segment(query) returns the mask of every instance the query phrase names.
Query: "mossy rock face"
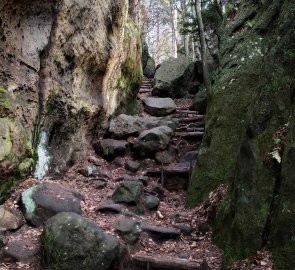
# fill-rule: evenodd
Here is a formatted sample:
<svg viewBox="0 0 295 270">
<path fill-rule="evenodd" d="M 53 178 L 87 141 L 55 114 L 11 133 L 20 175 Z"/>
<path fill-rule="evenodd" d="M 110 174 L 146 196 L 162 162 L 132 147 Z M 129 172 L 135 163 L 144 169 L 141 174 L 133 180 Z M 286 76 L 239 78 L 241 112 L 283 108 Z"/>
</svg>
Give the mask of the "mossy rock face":
<svg viewBox="0 0 295 270">
<path fill-rule="evenodd" d="M 12 140 L 10 130 L 10 121 L 6 118 L 0 118 L 0 162 L 6 159 L 10 154 L 12 150 Z"/>
<path fill-rule="evenodd" d="M 222 70 L 215 77 L 213 88 L 214 93 L 213 99 L 209 102 L 206 117 L 206 132 L 199 154 L 197 164 L 192 176 L 188 190 L 187 205 L 194 206 L 206 199 L 210 191 L 215 189 L 221 184 L 229 184 L 229 190 L 226 201 L 220 205 L 214 229 L 213 240 L 224 252 L 225 265 L 229 264 L 236 260 L 253 254 L 266 243 L 270 243 L 274 251 L 274 264 L 281 264 L 284 258 L 288 258 L 287 254 L 295 253 L 294 246 L 289 240 L 294 238 L 294 233 L 291 224 L 295 223 L 294 214 L 284 210 L 294 208 L 293 196 L 294 192 L 294 170 L 290 164 L 294 164 L 294 130 L 291 125 L 285 147 L 282 163 L 278 166 L 265 162 L 265 154 L 273 150 L 273 134 L 287 123 L 294 122 L 294 77 L 292 73 L 295 69 L 294 63 L 294 26 L 295 8 L 294 1 L 270 1 L 256 5 L 245 0 L 240 5 L 235 21 L 226 26 L 222 37 L 220 65 Z M 294 264 L 291 257 L 279 269 L 294 269 Z M 255 26 L 250 29 L 246 24 L 249 19 L 245 19 L 252 11 L 251 20 L 255 20 Z M 268 14 L 270 10 L 273 15 L 270 21 Z M 267 28 L 262 31 L 264 23 L 268 24 Z"/>
<path fill-rule="evenodd" d="M 98 269 L 103 270 L 108 270 L 118 255 L 119 251 L 119 242 L 115 237 L 106 234 L 97 226 L 86 219 L 74 213 L 60 213 L 51 218 L 46 224 L 41 236 L 42 246 L 42 257 L 44 264 L 52 270 L 94 270 Z"/>
</svg>

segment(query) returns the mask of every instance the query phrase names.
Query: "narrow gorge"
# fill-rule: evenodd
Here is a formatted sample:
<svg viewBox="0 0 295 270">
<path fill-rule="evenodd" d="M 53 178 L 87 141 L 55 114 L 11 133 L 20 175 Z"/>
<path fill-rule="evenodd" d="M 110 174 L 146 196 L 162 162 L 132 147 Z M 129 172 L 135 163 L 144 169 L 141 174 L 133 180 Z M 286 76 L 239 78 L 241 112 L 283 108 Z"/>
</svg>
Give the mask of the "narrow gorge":
<svg viewBox="0 0 295 270">
<path fill-rule="evenodd" d="M 295 0 L 283 0 L 190 1 L 184 0 L 169 1 L 109 0 L 98 1 L 93 0 L 2 0 L 0 4 L 0 270 L 24 269 L 137 270 L 143 269 L 214 270 L 220 269 L 295 270 L 295 234 L 295 129 L 294 51 L 295 41 Z"/>
</svg>

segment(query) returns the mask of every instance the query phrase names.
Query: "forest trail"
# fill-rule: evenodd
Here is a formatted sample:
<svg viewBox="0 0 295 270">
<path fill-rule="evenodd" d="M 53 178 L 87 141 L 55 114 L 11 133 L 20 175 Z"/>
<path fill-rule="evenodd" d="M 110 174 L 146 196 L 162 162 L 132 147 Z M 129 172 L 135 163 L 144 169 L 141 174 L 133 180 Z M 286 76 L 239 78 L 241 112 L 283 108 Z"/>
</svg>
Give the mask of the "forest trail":
<svg viewBox="0 0 295 270">
<path fill-rule="evenodd" d="M 82 204 L 82 216 L 96 224 L 106 232 L 117 237 L 123 245 L 127 247 L 128 253 L 116 265 L 114 269 L 134 270 L 147 269 L 221 269 L 222 259 L 221 251 L 211 243 L 212 229 L 210 225 L 215 216 L 218 203 L 223 199 L 227 188 L 221 185 L 216 191 L 211 193 L 208 201 L 202 205 L 193 209 L 185 209 L 185 194 L 192 168 L 196 160 L 198 150 L 204 132 L 205 116 L 189 110 L 191 98 L 175 99 L 176 110 L 164 118 L 177 118 L 179 123 L 173 135 L 170 139 L 167 149 L 162 151 L 163 155 L 158 156 L 158 163 L 153 159 L 146 157 L 139 158 L 133 155 L 131 149 L 127 150 L 124 156 L 118 157 L 109 162 L 95 154 L 94 149 L 88 149 L 87 158 L 74 165 L 62 179 L 52 180 L 39 180 L 30 178 L 20 184 L 5 205 L 11 208 L 20 208 L 19 202 L 23 191 L 37 184 L 44 183 L 55 183 L 81 192 L 86 197 Z M 19 230 L 9 233 L 6 237 L 8 244 L 0 268 L 1 270 L 16 269 L 40 269 L 40 244 L 39 237 L 42 231 L 42 227 L 35 228 L 25 223 Z M 139 206 L 133 203 L 122 203 L 114 202 L 114 192 L 126 182 L 142 183 L 143 189 L 140 200 L 143 203 Z M 140 89 L 137 99 L 141 102 L 152 95 L 152 80 L 144 80 Z M 147 119 L 151 117 L 148 113 L 142 110 L 138 115 Z M 137 138 L 130 135 L 127 140 L 131 146 Z"/>
</svg>

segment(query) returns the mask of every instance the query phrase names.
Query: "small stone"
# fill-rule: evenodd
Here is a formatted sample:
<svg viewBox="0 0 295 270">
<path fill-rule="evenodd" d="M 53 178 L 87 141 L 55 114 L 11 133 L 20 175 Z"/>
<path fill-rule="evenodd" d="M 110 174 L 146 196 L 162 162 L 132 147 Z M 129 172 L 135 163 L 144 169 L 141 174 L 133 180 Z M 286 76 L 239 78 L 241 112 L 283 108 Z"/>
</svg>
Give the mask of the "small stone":
<svg viewBox="0 0 295 270">
<path fill-rule="evenodd" d="M 122 203 L 133 204 L 137 205 L 141 204 L 141 199 L 143 188 L 143 186 L 141 182 L 137 181 L 123 181 L 120 185 L 114 192 L 112 196 L 113 201 L 116 203 Z"/>
<path fill-rule="evenodd" d="M 185 224 L 181 224 L 174 226 L 179 229 L 180 229 L 181 233 L 183 233 L 185 235 L 190 235 L 193 231 L 193 229 L 189 226 Z"/>
<path fill-rule="evenodd" d="M 98 158 L 94 156 L 90 156 L 88 159 L 89 162 L 97 166 L 102 166 L 104 165 L 104 161 L 103 160 Z"/>
<path fill-rule="evenodd" d="M 122 158 L 118 157 L 116 157 L 113 162 L 113 163 L 115 166 L 115 167 L 119 168 L 124 166 L 124 160 L 123 162 Z"/>
<path fill-rule="evenodd" d="M 150 195 L 145 198 L 144 203 L 145 207 L 151 210 L 157 209 L 160 203 L 160 202 L 159 198 L 155 196 Z"/>
<path fill-rule="evenodd" d="M 128 160 L 125 164 L 125 169 L 133 173 L 135 173 L 139 170 L 140 166 L 140 163 L 136 161 Z"/>
<path fill-rule="evenodd" d="M 107 187 L 107 182 L 99 180 L 96 180 L 94 185 L 96 189 L 102 189 L 106 187 Z"/>
<path fill-rule="evenodd" d="M 2 232 L 10 230 L 15 230 L 22 226 L 24 223 L 22 214 L 17 210 L 8 208 L 9 207 L 0 206 L 0 232 Z"/>
<path fill-rule="evenodd" d="M 144 186 L 147 186 L 149 181 L 149 177 L 147 176 L 142 176 L 138 178 L 138 181 L 142 182 Z"/>
<path fill-rule="evenodd" d="M 120 156 L 124 154 L 126 150 L 126 148 L 128 144 L 126 141 L 110 139 L 102 139 L 95 143 L 94 144 L 93 146 L 95 150 L 96 154 L 100 155 L 104 158 L 109 161 L 111 161 L 115 159 L 115 157 Z"/>
<path fill-rule="evenodd" d="M 166 165 L 171 163 L 174 162 L 175 159 L 175 155 L 174 155 L 170 152 L 166 150 L 161 152 L 156 153 L 155 158 L 155 159 L 158 164 L 162 164 Z"/>
<path fill-rule="evenodd" d="M 161 199 L 164 197 L 165 192 L 161 185 L 157 183 L 153 183 L 150 189 L 150 193 L 155 194 Z"/>
<path fill-rule="evenodd" d="M 139 222 L 131 219 L 123 218 L 122 218 L 114 224 L 115 229 L 117 230 L 119 234 L 123 239 L 125 241 L 129 243 L 133 243 L 137 240 L 140 235 L 141 231 Z"/>
<path fill-rule="evenodd" d="M 85 166 L 79 169 L 78 172 L 81 174 L 86 177 L 92 177 L 96 176 L 99 172 L 99 170 L 98 166 L 94 165 L 85 165 Z"/>
<path fill-rule="evenodd" d="M 17 241 L 11 242 L 9 243 L 5 249 L 5 256 L 12 258 L 14 261 L 19 262 L 27 262 L 31 259 L 39 252 L 40 248 L 40 246 L 38 245 L 33 245 L 32 248 L 28 248 L 27 243 L 23 241 L 19 240 L 15 240 Z"/>
<path fill-rule="evenodd" d="M 206 223 L 202 223 L 198 225 L 198 229 L 200 233 L 204 234 L 208 232 L 210 230 L 210 226 Z"/>
</svg>

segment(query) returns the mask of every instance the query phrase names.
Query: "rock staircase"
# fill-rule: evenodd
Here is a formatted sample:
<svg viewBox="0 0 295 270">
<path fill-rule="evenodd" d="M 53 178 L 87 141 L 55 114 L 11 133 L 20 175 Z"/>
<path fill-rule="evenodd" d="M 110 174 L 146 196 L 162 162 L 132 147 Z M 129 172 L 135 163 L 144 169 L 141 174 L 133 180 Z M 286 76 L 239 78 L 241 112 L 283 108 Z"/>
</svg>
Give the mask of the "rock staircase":
<svg viewBox="0 0 295 270">
<path fill-rule="evenodd" d="M 138 116 L 121 115 L 111 121 L 108 134 L 109 138 L 100 138 L 94 145 L 95 153 L 90 149 L 88 159 L 74 165 L 63 179 L 53 181 L 39 181 L 35 179 L 29 179 L 20 186 L 6 203 L 6 207 L 14 207 L 17 198 L 27 196 L 37 197 L 38 212 L 33 215 L 36 222 L 31 222 L 32 213 L 23 212 L 27 221 L 36 226 L 42 225 L 55 213 L 57 208 L 63 212 L 71 211 L 80 214 L 96 224 L 105 231 L 118 237 L 122 245 L 129 245 L 129 259 L 117 262 L 115 269 L 137 270 L 146 269 L 178 270 L 185 269 L 191 270 L 200 269 L 219 269 L 221 252 L 211 244 L 211 229 L 206 223 L 207 213 L 211 206 L 201 207 L 197 210 L 185 209 L 185 191 L 196 160 L 200 143 L 204 134 L 204 128 L 205 116 L 190 110 L 190 98 L 181 99 L 169 100 L 170 107 L 168 112 L 165 107 L 167 99 L 152 96 L 153 80 L 147 79 L 143 82 L 137 97 L 145 104 L 145 100 L 152 97 L 158 101 L 152 110 L 147 110 L 146 104 Z M 33 229 L 27 224 L 8 236 L 10 240 L 7 244 L 7 251 L 14 247 L 17 239 L 24 236 L 27 240 L 22 243 L 18 250 L 25 251 L 30 242 L 39 242 L 40 229 L 36 229 L 34 237 L 30 237 Z M 29 269 L 39 269 L 37 251 L 24 260 L 32 259 Z M 8 253 L 4 251 L 4 258 L 11 257 L 15 260 L 19 251 Z M 3 266 L 0 270 L 16 269 L 13 263 L 8 264 L 7 268 Z M 159 109 L 163 115 L 159 117 L 150 114 L 146 111 L 158 114 Z M 143 147 L 140 152 L 140 156 L 135 150 L 139 147 Z M 23 209 L 27 209 L 25 205 L 26 201 L 22 200 Z M 171 105 L 175 108 L 170 113 Z M 47 202 L 42 204 L 43 199 Z"/>
</svg>

